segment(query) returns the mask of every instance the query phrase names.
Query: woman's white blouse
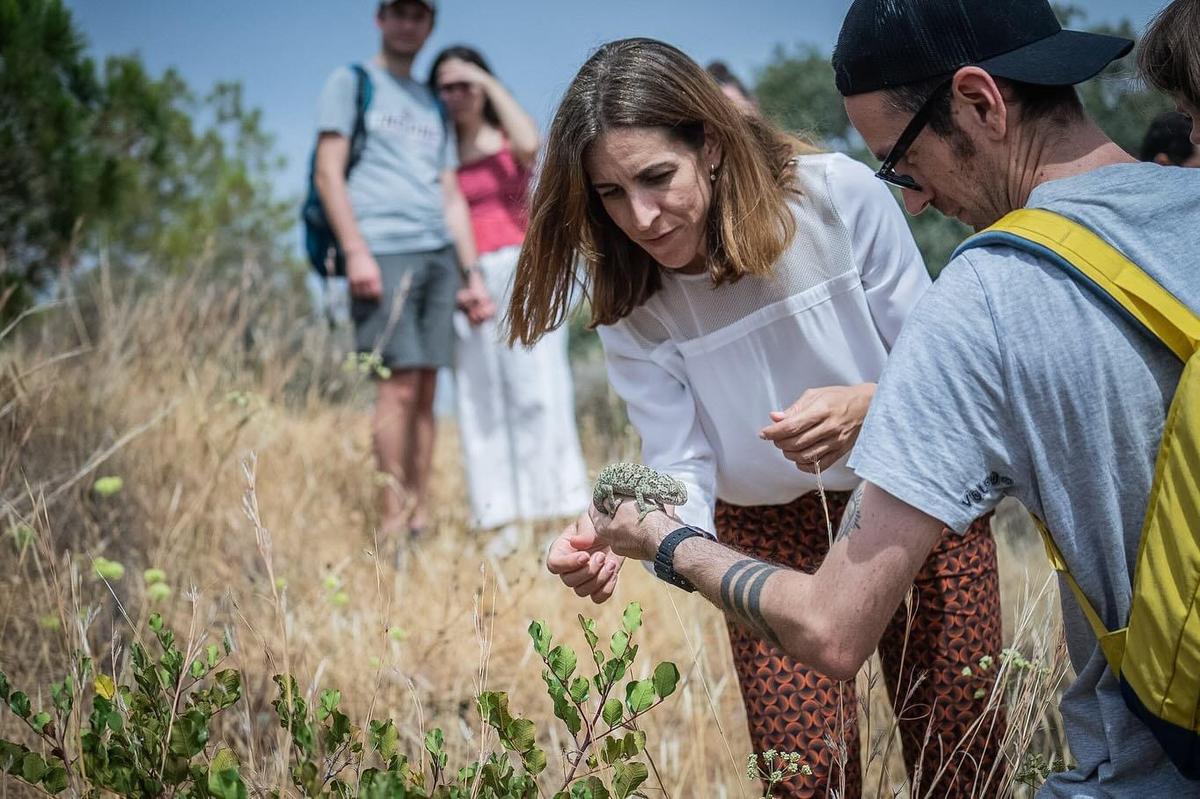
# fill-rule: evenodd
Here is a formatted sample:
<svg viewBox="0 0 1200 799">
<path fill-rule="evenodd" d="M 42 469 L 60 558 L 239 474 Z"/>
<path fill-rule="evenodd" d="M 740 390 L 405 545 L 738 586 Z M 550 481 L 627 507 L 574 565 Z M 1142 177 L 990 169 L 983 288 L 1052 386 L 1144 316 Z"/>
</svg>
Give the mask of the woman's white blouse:
<svg viewBox="0 0 1200 799">
<path fill-rule="evenodd" d="M 838 153 L 800 156 L 795 167 L 801 195 L 790 203 L 797 221 L 796 237 L 769 278 L 746 278 L 714 288 L 707 275 L 683 275 L 663 268 L 664 287 L 617 325 L 600 327 L 611 384 L 627 405 L 629 417 L 641 437 L 644 463 L 672 474 L 687 484 L 690 499 L 678 512 L 686 522 L 712 531 L 715 498 L 739 505 L 783 504 L 818 487 L 816 476 L 801 472 L 770 442 L 759 439 L 759 430 L 770 424 L 769 411 L 786 409 L 809 388 L 876 382 L 907 314 L 931 281 L 894 197 L 867 167 Z M 827 490 L 850 490 L 858 481 L 843 460 L 824 466 L 821 481 Z"/>
</svg>

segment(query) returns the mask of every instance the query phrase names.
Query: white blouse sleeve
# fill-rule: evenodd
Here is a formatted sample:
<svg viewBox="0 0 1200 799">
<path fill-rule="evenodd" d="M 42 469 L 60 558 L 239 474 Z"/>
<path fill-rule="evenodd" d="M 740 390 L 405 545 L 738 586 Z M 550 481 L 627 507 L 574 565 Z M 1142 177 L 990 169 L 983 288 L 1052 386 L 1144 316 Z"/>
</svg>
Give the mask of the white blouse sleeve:
<svg viewBox="0 0 1200 799">
<path fill-rule="evenodd" d="M 715 455 L 700 423 L 695 401 L 683 370 L 682 357 L 673 343 L 668 341 L 653 347 L 642 342 L 627 329 L 623 322 L 612 326 L 601 326 L 598 330 L 604 348 L 609 381 L 616 392 L 625 401 L 630 420 L 641 437 L 643 462 L 647 465 L 670 474 L 684 483 L 688 491 L 688 502 L 675 511 L 685 522 L 709 532 L 714 532 L 715 474 Z"/>
<path fill-rule="evenodd" d="M 878 331 L 888 350 L 892 348 L 903 324 L 914 306 L 931 282 L 921 255 L 903 216 L 904 212 L 885 184 L 874 176 L 868 167 L 847 157 L 840 156 L 831 159 L 827 173 L 828 189 L 836 211 L 850 233 L 853 255 L 860 273 L 868 305 Z"/>
</svg>

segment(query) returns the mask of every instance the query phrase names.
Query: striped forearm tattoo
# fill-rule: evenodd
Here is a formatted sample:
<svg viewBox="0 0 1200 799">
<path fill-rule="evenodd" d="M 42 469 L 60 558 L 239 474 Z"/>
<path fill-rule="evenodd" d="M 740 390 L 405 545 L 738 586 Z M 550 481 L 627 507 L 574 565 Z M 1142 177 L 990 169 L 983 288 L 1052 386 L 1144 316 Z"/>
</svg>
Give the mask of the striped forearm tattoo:
<svg viewBox="0 0 1200 799">
<path fill-rule="evenodd" d="M 722 607 L 745 624 L 757 631 L 766 640 L 775 646 L 782 648 L 781 642 L 766 621 L 761 609 L 761 593 L 767 581 L 780 568 L 752 559 L 744 559 L 731 566 L 722 578 L 720 593 Z"/>
</svg>

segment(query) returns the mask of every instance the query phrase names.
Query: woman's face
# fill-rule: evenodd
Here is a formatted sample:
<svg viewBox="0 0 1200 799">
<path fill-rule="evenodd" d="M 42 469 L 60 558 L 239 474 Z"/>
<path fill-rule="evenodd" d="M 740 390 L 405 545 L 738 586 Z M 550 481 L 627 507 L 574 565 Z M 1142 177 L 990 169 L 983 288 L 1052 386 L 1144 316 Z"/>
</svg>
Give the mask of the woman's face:
<svg viewBox="0 0 1200 799">
<path fill-rule="evenodd" d="M 449 116 L 457 124 L 476 122 L 482 118 L 486 99 L 483 88 L 478 81 L 478 76 L 482 71 L 473 64 L 454 58 L 447 58 L 437 67 L 436 82 L 438 92 Z"/>
<path fill-rule="evenodd" d="M 712 197 L 711 167 L 720 165 L 720 147 L 707 141 L 699 150 L 670 135 L 662 128 L 629 128 L 613 129 L 603 134 L 587 151 L 585 165 L 592 186 L 599 196 L 608 215 L 629 239 L 643 249 L 663 267 L 689 272 L 705 272 L 707 219 Z"/>
</svg>

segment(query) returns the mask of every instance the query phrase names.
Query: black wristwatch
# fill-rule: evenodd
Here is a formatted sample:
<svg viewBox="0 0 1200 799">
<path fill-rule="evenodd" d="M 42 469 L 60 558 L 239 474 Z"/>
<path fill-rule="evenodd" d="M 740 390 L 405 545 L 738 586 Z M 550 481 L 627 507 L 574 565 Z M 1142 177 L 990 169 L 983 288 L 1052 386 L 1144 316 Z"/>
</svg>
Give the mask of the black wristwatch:
<svg viewBox="0 0 1200 799">
<path fill-rule="evenodd" d="M 654 569 L 656 576 L 670 584 L 689 592 L 697 590 L 693 584 L 674 570 L 673 563 L 674 551 L 682 541 L 692 537 L 698 536 L 711 540 L 716 540 L 713 535 L 701 529 L 686 525 L 675 530 L 665 537 L 660 544 L 654 559 Z"/>
</svg>

